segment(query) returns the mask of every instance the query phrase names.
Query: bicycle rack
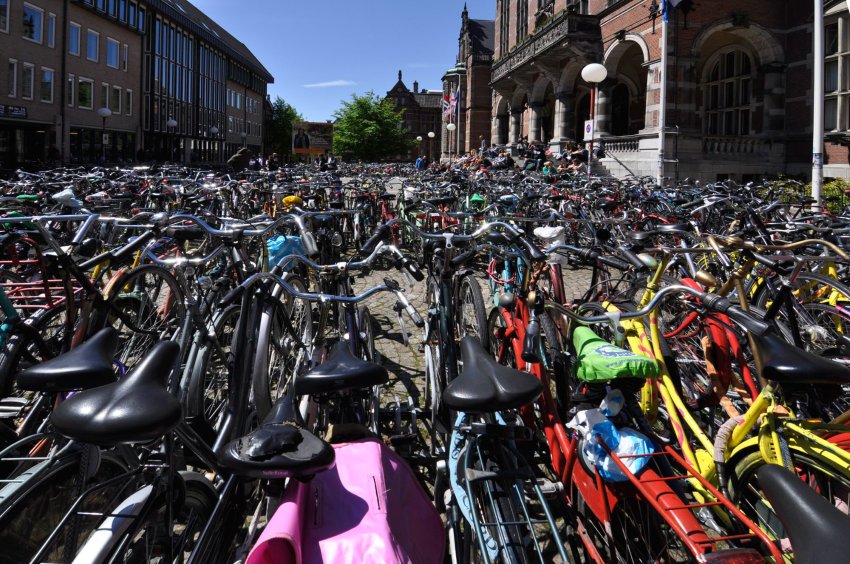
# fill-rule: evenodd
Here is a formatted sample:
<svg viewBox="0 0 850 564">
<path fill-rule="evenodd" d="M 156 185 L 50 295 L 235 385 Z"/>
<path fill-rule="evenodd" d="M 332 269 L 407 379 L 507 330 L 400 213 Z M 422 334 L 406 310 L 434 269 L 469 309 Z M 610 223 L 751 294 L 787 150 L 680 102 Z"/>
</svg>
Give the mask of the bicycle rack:
<svg viewBox="0 0 850 564">
<path fill-rule="evenodd" d="M 730 548 L 750 548 L 745 546 L 747 540 L 760 542 L 763 547 L 762 554 L 770 554 L 778 563 L 783 561 L 782 553 L 768 536 L 715 487 L 669 446 L 665 446 L 663 450 L 645 454 L 619 456 L 611 450 L 601 437 L 597 437 L 597 441 L 643 498 L 656 511 L 684 542 L 693 555 L 697 556 L 719 550 L 717 544 L 728 543 Z M 723 509 L 740 524 L 738 530 L 750 531 L 736 534 L 723 534 L 709 539 L 702 528 L 695 531 L 684 528 L 675 513 L 683 510 L 692 512 L 698 521 L 705 522 L 706 510 L 716 511 Z M 686 483 L 696 480 L 714 499 L 701 502 L 689 503 L 679 498 L 677 503 L 672 504 L 667 501 L 663 505 L 659 502 L 660 496 L 650 490 L 652 483 Z M 638 477 L 628 469 L 622 459 L 649 458 L 666 457 L 677 465 L 681 473 L 670 476 L 660 476 L 656 478 Z"/>
</svg>

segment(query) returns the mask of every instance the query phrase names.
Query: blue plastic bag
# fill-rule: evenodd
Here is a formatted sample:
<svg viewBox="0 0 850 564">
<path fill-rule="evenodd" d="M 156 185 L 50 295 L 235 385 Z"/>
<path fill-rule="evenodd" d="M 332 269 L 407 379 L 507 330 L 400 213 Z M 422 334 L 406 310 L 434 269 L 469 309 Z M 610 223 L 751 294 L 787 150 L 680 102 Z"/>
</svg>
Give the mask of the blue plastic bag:
<svg viewBox="0 0 850 564">
<path fill-rule="evenodd" d="M 282 258 L 288 255 L 295 254 L 303 255 L 304 251 L 300 236 L 278 235 L 267 240 L 267 246 L 269 254 L 269 263 L 272 267 L 278 264 Z"/>
</svg>

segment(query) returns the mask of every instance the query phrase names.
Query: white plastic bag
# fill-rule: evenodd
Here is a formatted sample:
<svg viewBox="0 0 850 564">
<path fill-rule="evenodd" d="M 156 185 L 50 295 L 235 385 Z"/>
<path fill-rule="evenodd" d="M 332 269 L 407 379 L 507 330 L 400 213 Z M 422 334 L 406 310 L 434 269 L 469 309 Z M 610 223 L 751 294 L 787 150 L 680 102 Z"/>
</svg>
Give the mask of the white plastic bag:
<svg viewBox="0 0 850 564">
<path fill-rule="evenodd" d="M 548 248 L 557 245 L 562 245 L 566 243 L 565 234 L 565 228 L 562 226 L 542 226 L 534 229 L 533 234 L 543 242 L 544 248 Z M 551 255 L 547 261 L 550 264 L 555 264 L 568 265 L 568 257 L 563 254 L 556 253 Z"/>
</svg>

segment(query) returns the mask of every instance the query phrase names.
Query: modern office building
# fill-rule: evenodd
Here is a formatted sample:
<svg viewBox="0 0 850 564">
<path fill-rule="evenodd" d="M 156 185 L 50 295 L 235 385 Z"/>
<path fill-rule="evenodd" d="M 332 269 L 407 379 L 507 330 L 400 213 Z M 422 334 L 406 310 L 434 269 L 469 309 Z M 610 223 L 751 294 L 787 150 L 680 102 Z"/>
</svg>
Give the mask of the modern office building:
<svg viewBox="0 0 850 564">
<path fill-rule="evenodd" d="M 263 118 L 262 105 L 271 75 L 244 45 L 190 3 L 179 0 L 0 0 L 0 169 L 32 163 L 85 163 L 159 159 L 183 162 L 221 162 L 243 144 L 257 153 L 262 152 Z"/>
</svg>

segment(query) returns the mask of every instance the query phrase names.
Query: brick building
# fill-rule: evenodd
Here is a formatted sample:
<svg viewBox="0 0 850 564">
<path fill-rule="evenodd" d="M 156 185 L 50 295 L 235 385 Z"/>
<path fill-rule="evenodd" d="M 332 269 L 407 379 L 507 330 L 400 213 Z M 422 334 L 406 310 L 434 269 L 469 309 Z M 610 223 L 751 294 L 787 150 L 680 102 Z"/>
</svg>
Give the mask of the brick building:
<svg viewBox="0 0 850 564">
<path fill-rule="evenodd" d="M 402 159 L 415 159 L 417 153 L 424 154 L 437 151 L 439 147 L 432 147 L 440 127 L 442 95 L 439 91 L 420 90 L 418 82 L 414 80 L 412 92 L 402 81 L 402 71 L 399 70 L 397 83 L 386 93 L 386 98 L 392 100 L 403 113 L 403 121 L 402 126 L 407 132 L 411 139 L 422 138 L 422 142 L 407 155 L 398 155 Z M 428 132 L 434 133 L 434 141 L 429 141 Z"/>
<path fill-rule="evenodd" d="M 669 14 L 665 175 L 710 180 L 728 177 L 744 180 L 778 174 L 804 174 L 811 169 L 811 145 L 812 3 L 783 0 L 754 0 L 745 3 L 735 0 L 684 0 Z M 568 139 L 581 139 L 581 126 L 590 114 L 590 87 L 579 74 L 587 62 L 603 63 L 609 76 L 599 87 L 596 102 L 596 135 L 605 138 L 608 156 L 601 163 L 614 174 L 655 174 L 657 160 L 661 57 L 661 2 L 652 0 L 496 0 L 496 43 L 491 84 L 494 90 L 492 138 L 499 143 L 515 143 L 522 135 L 560 149 Z M 826 0 L 826 15 L 826 176 L 850 176 L 846 133 L 850 127 L 850 74 L 842 60 L 850 55 L 847 2 Z"/>
<path fill-rule="evenodd" d="M 262 102 L 272 78 L 246 47 L 185 0 L 0 0 L 0 169 L 38 162 L 87 163 L 104 160 L 111 162 L 133 160 L 146 148 L 146 157 L 184 161 L 221 161 L 227 157 L 226 149 L 245 144 L 259 152 L 262 145 Z M 231 112 L 226 98 L 231 91 L 238 92 Z M 227 131 L 229 117 L 234 119 L 233 131 Z"/>
<path fill-rule="evenodd" d="M 458 42 L 458 51 L 456 67 L 448 70 L 443 77 L 443 93 L 450 96 L 459 86 L 460 90 L 457 129 L 451 136 L 446 128 L 447 122 L 443 122 L 441 140 L 441 156 L 446 159 L 452 153 L 479 149 L 482 136 L 486 142 L 491 143 L 491 129 L 492 95 L 489 83 L 491 79 L 491 65 L 493 60 L 495 20 L 470 19 L 465 4 L 461 16 L 461 27 Z"/>
</svg>

